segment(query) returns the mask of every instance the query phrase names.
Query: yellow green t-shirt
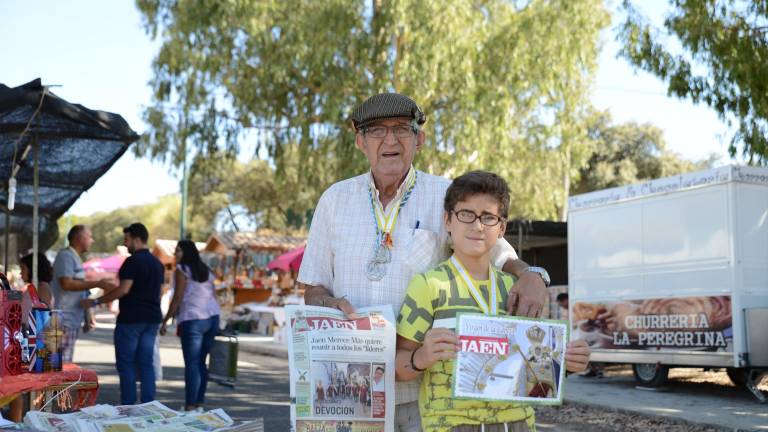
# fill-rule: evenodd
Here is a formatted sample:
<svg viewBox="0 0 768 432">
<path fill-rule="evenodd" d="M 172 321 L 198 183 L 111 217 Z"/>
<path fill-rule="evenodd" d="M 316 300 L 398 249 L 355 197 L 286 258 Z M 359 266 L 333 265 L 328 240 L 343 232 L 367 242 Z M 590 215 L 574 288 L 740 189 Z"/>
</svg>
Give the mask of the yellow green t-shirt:
<svg viewBox="0 0 768 432">
<path fill-rule="evenodd" d="M 452 385 L 454 360 L 439 361 L 423 373 L 419 402 L 423 430 L 430 432 L 442 432 L 461 425 L 502 423 L 525 420 L 530 430 L 535 430 L 534 419 L 534 411 L 530 406 L 505 402 L 464 399 L 456 399 L 452 397 Z M 436 319 L 455 318 L 458 313 L 483 313 L 456 268 L 448 260 L 427 272 L 415 275 L 411 280 L 407 289 L 406 296 L 397 319 L 397 334 L 405 338 L 418 343 L 423 343 L 424 336 Z M 508 293 L 514 282 L 512 276 L 494 268 L 493 275 L 497 281 L 498 292 L 497 297 L 499 314 L 505 314 Z M 485 301 L 490 302 L 489 289 L 490 281 L 474 281 Z"/>
</svg>

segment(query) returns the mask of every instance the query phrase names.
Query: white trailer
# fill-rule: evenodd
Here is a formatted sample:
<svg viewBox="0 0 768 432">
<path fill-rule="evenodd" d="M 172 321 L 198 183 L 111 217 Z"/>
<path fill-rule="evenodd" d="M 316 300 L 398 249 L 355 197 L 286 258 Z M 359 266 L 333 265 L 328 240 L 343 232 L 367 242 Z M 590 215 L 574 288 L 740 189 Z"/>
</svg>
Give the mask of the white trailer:
<svg viewBox="0 0 768 432">
<path fill-rule="evenodd" d="M 768 369 L 768 168 L 728 166 L 720 168 L 660 179 L 571 197 L 569 201 L 568 240 L 570 316 L 574 337 L 585 337 L 592 347 L 594 361 L 633 364 L 636 379 L 646 385 L 659 385 L 665 380 L 670 366 L 725 367 L 734 383 L 745 384 L 764 403 L 766 398 L 754 385 Z"/>
</svg>

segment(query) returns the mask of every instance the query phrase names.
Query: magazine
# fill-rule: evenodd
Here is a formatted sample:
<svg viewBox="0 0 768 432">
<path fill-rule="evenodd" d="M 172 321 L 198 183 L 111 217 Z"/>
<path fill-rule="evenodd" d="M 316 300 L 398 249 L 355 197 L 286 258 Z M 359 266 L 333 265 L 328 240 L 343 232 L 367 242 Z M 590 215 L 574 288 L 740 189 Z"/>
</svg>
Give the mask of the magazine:
<svg viewBox="0 0 768 432">
<path fill-rule="evenodd" d="M 568 326 L 566 321 L 538 320 L 515 317 L 472 314 L 460 314 L 456 322 L 456 332 L 461 346 L 455 363 L 453 390 L 454 397 L 501 401 L 514 401 L 532 404 L 562 404 L 565 369 L 565 349 L 568 337 Z"/>
</svg>

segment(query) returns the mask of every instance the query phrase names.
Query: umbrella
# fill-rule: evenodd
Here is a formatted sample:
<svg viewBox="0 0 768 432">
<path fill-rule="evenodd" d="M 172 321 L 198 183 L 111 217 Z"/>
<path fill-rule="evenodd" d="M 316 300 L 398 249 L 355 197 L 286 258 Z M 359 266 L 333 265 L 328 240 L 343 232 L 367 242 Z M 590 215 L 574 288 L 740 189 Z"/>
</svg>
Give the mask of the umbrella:
<svg viewBox="0 0 768 432">
<path fill-rule="evenodd" d="M 89 272 L 102 273 L 106 272 L 111 273 L 117 273 L 127 257 L 126 255 L 116 254 L 103 258 L 97 258 L 86 261 L 83 265 L 84 271 Z"/>
<path fill-rule="evenodd" d="M 271 270 L 298 271 L 303 257 L 305 247 L 299 247 L 283 254 L 277 257 L 267 264 L 267 268 Z"/>
</svg>

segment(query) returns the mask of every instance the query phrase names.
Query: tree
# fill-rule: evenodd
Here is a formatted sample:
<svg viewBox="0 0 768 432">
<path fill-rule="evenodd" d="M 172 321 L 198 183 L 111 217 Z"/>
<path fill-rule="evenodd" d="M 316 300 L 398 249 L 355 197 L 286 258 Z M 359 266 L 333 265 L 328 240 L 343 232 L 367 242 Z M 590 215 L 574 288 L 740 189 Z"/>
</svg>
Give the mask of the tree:
<svg viewBox="0 0 768 432">
<path fill-rule="evenodd" d="M 702 161 L 689 161 L 666 149 L 666 145 L 661 130 L 649 124 L 626 123 L 614 125 L 609 114 L 605 112 L 596 112 L 589 119 L 588 134 L 595 144 L 595 150 L 584 167 L 580 170 L 579 179 L 573 186 L 571 194 L 579 194 L 601 189 L 624 185 L 692 171 L 711 168 L 717 160 L 717 156 L 713 155 Z"/>
<path fill-rule="evenodd" d="M 213 1 L 137 0 L 148 34 L 163 41 L 154 63 L 154 101 L 144 114 L 151 128 L 136 148 L 138 153 L 179 163 L 191 148 L 202 158 L 221 152 L 236 155 L 243 140 L 254 140 L 258 151 L 265 150 L 278 178 L 287 178 L 286 161 L 294 157 L 303 165 L 289 182 L 302 182 L 316 200 L 326 182 L 323 175 L 335 180 L 364 172 L 366 161 L 354 146 L 354 137 L 347 119 L 353 107 L 369 95 L 384 91 L 397 91 L 414 96 L 428 116 L 426 149 L 416 163 L 433 174 L 454 176 L 470 169 L 491 169 L 511 180 L 514 216 L 562 219 L 570 180 L 590 154 L 585 125 L 588 90 L 596 64 L 599 32 L 609 20 L 601 0 L 462 1 L 447 3 L 441 1 L 257 0 L 230 2 Z"/>
<path fill-rule="evenodd" d="M 696 103 L 703 102 L 718 112 L 723 121 L 738 123 L 738 132 L 732 137 L 729 148 L 732 157 L 739 152 L 751 163 L 768 163 L 768 21 L 768 1 L 708 0 L 670 0 L 671 8 L 664 21 L 664 29 L 657 29 L 634 6 L 631 0 L 623 0 L 627 18 L 621 27 L 619 36 L 623 44 L 621 55 L 632 64 L 657 76 L 668 83 L 668 94 L 683 98 L 689 97 Z"/>
<path fill-rule="evenodd" d="M 84 224 L 90 227 L 93 234 L 94 242 L 91 248 L 91 252 L 114 252 L 116 247 L 123 244 L 123 228 L 135 222 L 140 222 L 147 226 L 150 236 L 150 245 L 158 238 L 173 239 L 178 239 L 180 200 L 178 195 L 169 195 L 160 198 L 157 202 L 120 208 L 107 212 L 101 212 L 86 216 L 73 216 L 60 218 L 58 222 L 61 234 L 60 247 L 66 246 L 66 233 L 74 224 Z M 211 232 L 212 221 L 193 213 L 189 223 L 189 233 L 194 241 L 205 241 Z"/>
<path fill-rule="evenodd" d="M 298 145 L 286 146 L 285 151 L 287 155 L 284 165 L 285 176 L 276 175 L 275 168 L 263 160 L 253 160 L 248 163 L 243 163 L 224 154 L 216 154 L 210 157 L 200 157 L 195 160 L 191 170 L 190 191 L 191 212 L 202 216 L 208 220 L 230 220 L 239 209 L 243 209 L 246 217 L 260 228 L 267 228 L 279 231 L 300 231 L 308 227 L 317 198 L 316 191 L 324 189 L 334 181 L 327 169 L 315 174 L 320 183 L 309 185 L 305 180 L 303 163 L 297 158 Z M 328 165 L 328 161 L 303 161 L 313 166 Z"/>
</svg>

